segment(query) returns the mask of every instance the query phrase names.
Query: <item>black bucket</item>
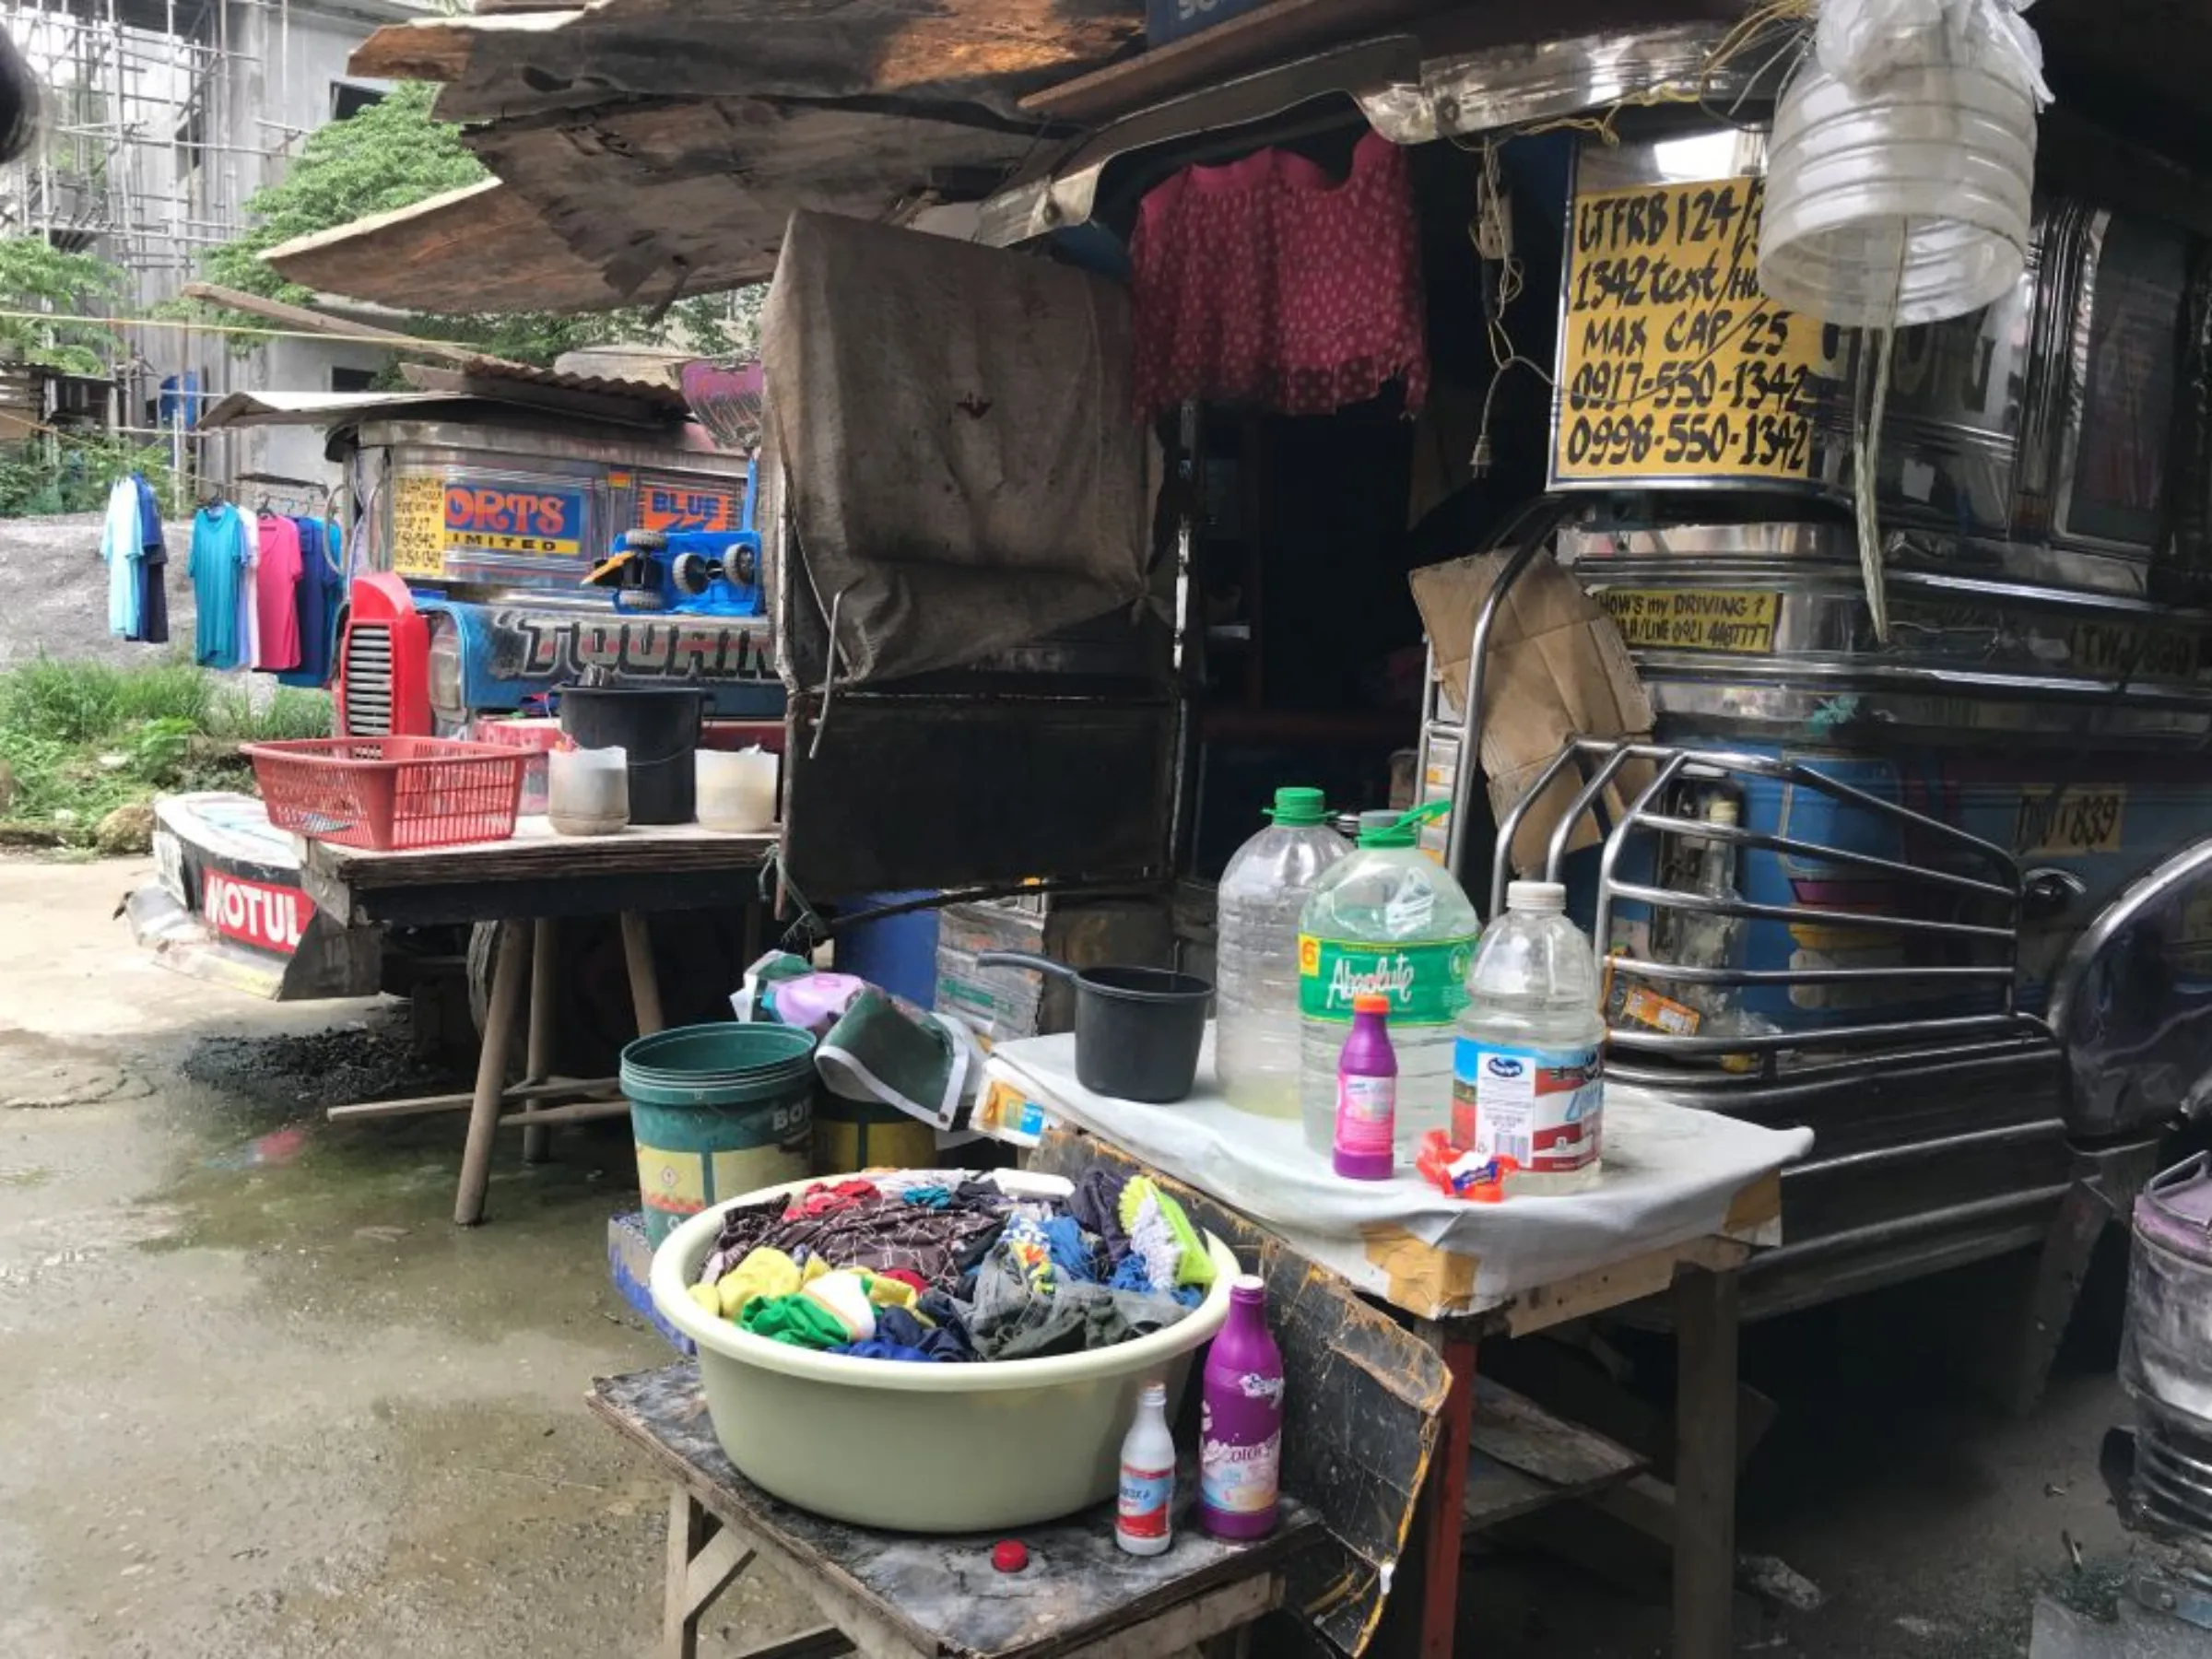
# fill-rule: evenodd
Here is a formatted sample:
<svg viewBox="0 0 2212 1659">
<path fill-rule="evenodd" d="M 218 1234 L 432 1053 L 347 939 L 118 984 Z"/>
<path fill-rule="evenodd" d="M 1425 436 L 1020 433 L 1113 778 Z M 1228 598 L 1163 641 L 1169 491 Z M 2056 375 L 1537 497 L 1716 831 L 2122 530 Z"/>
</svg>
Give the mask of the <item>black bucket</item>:
<svg viewBox="0 0 2212 1659">
<path fill-rule="evenodd" d="M 679 824 L 695 819 L 695 760 L 708 694 L 698 688 L 620 688 L 565 687 L 558 694 L 562 732 L 582 747 L 621 747 L 627 753 L 629 821 L 634 824 Z"/>
<path fill-rule="evenodd" d="M 1012 966 L 1071 980 L 1075 986 L 1075 1058 L 1078 1083 L 1094 1094 L 1157 1104 L 1177 1103 L 1191 1094 L 1214 990 L 1211 982 L 1194 975 L 1147 967 L 1104 966 L 1080 970 L 1025 952 L 984 951 L 975 958 L 979 967 Z"/>
</svg>

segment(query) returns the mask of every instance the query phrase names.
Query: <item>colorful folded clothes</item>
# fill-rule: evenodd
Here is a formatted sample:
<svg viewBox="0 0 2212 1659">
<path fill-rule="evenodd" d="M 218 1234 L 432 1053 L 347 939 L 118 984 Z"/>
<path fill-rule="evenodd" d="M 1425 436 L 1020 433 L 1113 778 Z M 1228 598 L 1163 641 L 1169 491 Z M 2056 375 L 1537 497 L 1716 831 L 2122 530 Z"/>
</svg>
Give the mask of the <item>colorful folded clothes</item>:
<svg viewBox="0 0 2212 1659">
<path fill-rule="evenodd" d="M 1011 1197 L 989 1181 L 935 1171 L 912 1171 L 817 1183 L 794 1195 L 727 1212 L 692 1295 L 701 1307 L 758 1336 L 847 1357 L 931 1363 L 1025 1359 L 1108 1347 L 1171 1326 L 1197 1306 L 1215 1276 L 1211 1257 L 1179 1205 L 1149 1180 L 1094 1170 L 1067 1200 Z"/>
</svg>

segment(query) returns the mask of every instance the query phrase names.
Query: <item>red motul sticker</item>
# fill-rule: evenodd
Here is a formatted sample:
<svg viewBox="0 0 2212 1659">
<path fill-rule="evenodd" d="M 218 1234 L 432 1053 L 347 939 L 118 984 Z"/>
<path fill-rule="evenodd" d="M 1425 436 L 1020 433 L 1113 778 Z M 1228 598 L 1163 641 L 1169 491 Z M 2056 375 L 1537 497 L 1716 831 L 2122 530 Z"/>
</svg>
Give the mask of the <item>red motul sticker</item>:
<svg viewBox="0 0 2212 1659">
<path fill-rule="evenodd" d="M 204 905 L 207 921 L 223 935 L 287 956 L 296 950 L 315 911 L 312 900 L 300 890 L 249 880 L 209 869 L 204 873 Z"/>
</svg>

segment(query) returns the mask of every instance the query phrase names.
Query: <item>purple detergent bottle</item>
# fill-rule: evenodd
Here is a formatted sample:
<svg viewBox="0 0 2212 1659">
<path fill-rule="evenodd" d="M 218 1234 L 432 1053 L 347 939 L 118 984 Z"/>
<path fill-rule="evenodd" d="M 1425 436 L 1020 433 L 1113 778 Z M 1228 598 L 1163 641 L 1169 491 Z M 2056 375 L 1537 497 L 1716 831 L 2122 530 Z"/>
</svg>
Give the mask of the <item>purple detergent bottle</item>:
<svg viewBox="0 0 2212 1659">
<path fill-rule="evenodd" d="M 1382 994 L 1359 994 L 1353 998 L 1353 1027 L 1339 1057 L 1332 1166 L 1338 1176 L 1359 1180 L 1390 1180 L 1393 1175 L 1398 1064 L 1386 1030 L 1390 1000 Z"/>
<path fill-rule="evenodd" d="M 1261 1278 L 1245 1275 L 1233 1281 L 1230 1318 L 1208 1349 L 1204 1370 L 1198 1520 L 1203 1530 L 1218 1538 L 1246 1540 L 1265 1536 L 1277 1524 L 1285 1379 L 1281 1354 L 1265 1324 L 1265 1289 Z"/>
</svg>

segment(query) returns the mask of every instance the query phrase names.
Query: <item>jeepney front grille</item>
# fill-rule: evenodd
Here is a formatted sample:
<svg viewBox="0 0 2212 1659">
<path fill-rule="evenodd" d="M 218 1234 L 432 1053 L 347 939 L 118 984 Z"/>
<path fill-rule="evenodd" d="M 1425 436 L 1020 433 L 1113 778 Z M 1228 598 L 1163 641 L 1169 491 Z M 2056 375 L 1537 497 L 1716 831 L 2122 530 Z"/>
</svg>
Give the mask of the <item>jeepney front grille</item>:
<svg viewBox="0 0 2212 1659">
<path fill-rule="evenodd" d="M 391 629 L 385 624 L 357 621 L 350 623 L 345 634 L 343 668 L 344 681 L 343 726 L 347 735 L 390 735 L 393 731 L 393 645 Z"/>
</svg>

